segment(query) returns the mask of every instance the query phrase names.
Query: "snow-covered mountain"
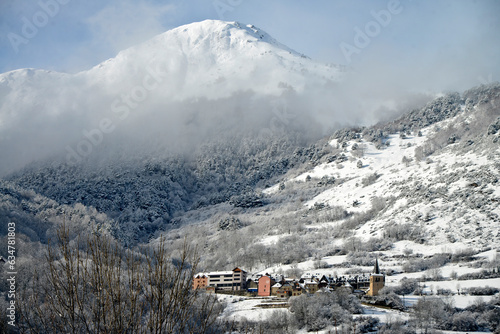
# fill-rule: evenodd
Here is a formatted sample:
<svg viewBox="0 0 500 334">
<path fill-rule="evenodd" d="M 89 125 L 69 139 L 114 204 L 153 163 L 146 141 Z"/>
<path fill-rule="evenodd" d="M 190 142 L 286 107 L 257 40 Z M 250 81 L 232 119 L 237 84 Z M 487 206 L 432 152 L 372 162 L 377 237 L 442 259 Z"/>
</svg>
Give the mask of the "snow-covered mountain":
<svg viewBox="0 0 500 334">
<path fill-rule="evenodd" d="M 327 140 L 318 142 L 315 151 L 307 153 L 308 163 L 289 170 L 275 185 L 262 189 L 267 205 L 261 208 L 242 210 L 220 207 L 216 215 L 193 221 L 187 215 L 185 221 L 197 222 L 193 230 L 188 225 L 173 234 L 191 236 L 203 229 L 202 236 L 215 244 L 223 238 L 233 235 L 242 251 L 220 249 L 221 254 L 207 255 L 207 263 L 218 265 L 243 263 L 267 271 L 291 269 L 289 264 L 300 261 L 302 270 L 315 270 L 312 259 L 321 259 L 329 255 L 361 252 L 351 265 L 372 261 L 369 252 L 382 251 L 395 256 L 397 270 L 401 270 L 398 258 L 406 249 L 430 258 L 441 253 L 459 253 L 466 249 L 476 252 L 498 249 L 500 242 L 498 227 L 500 220 L 500 108 L 500 84 L 474 88 L 461 94 L 447 94 L 393 121 L 373 126 L 339 130 Z M 229 217 L 240 222 L 231 228 L 220 228 Z M 258 253 L 270 254 L 264 258 L 259 258 Z M 222 258 L 224 251 L 233 256 Z"/>
<path fill-rule="evenodd" d="M 7 223 L 14 223 L 23 252 L 19 261 L 29 268 L 48 239 L 56 237 L 55 229 L 63 223 L 71 229 L 71 238 L 89 231 L 110 235 L 131 248 L 138 244 L 155 245 L 160 235 L 169 254 L 174 254 L 186 244 L 200 251 L 199 270 L 220 270 L 242 267 L 253 273 L 338 275 L 367 274 L 377 258 L 387 278 L 388 294 L 406 295 L 409 306 L 417 304 L 421 293 L 453 295 L 465 287 L 495 292 L 488 285 L 499 286 L 500 208 L 500 84 L 495 83 L 459 93 L 446 93 L 395 118 L 369 126 L 345 127 L 322 138 L 317 123 L 352 122 L 356 115 L 341 113 L 329 95 L 341 86 L 343 73 L 336 67 L 319 64 L 284 46 L 256 27 L 218 21 L 206 21 L 176 28 L 128 50 L 85 72 L 69 74 L 29 69 L 0 74 L 0 174 L 6 175 L 0 184 L 0 237 L 5 237 Z M 460 308 L 472 307 L 469 313 L 450 308 L 440 314 L 466 315 L 486 330 L 499 323 L 481 318 L 486 305 L 472 305 L 472 295 L 448 297 Z M 244 322 L 247 315 L 261 321 L 265 313 L 253 309 L 256 303 L 234 298 L 235 304 L 225 310 L 224 318 Z M 492 296 L 482 296 L 481 302 L 488 303 L 494 319 L 498 303 Z M 387 324 L 395 313 L 398 319 L 409 319 L 412 315 L 384 310 Z M 352 100 L 353 110 L 365 105 Z M 449 322 L 439 328 L 453 328 Z M 403 285 L 414 287 L 407 292 Z"/>
<path fill-rule="evenodd" d="M 212 99 L 227 97 L 237 91 L 251 90 L 261 94 L 281 95 L 284 89 L 292 89 L 301 92 L 339 79 L 339 69 L 334 67 L 318 63 L 292 50 L 274 39 L 265 32 L 252 25 L 244 25 L 237 22 L 226 22 L 213 20 L 182 26 L 166 32 L 144 43 L 121 52 L 115 57 L 82 74 L 88 77 L 90 81 L 95 80 L 108 86 L 120 85 L 125 80 L 137 84 L 135 77 L 141 79 L 148 74 L 148 67 L 161 73 L 164 77 L 165 84 L 172 85 L 172 91 L 163 91 L 162 95 L 181 100 L 193 97 L 206 97 Z"/>
<path fill-rule="evenodd" d="M 133 127 L 140 122 L 146 128 L 163 124 L 162 132 L 176 134 L 190 132 L 185 127 L 187 123 L 202 125 L 191 133 L 204 133 L 214 124 L 220 124 L 222 119 L 231 119 L 235 108 L 226 106 L 233 103 L 230 99 L 242 100 L 238 108 L 240 113 L 261 121 L 272 115 L 272 107 L 264 107 L 259 104 L 260 99 L 281 99 L 292 96 L 299 96 L 302 102 L 290 102 L 290 106 L 310 105 L 312 110 L 320 110 L 320 102 L 313 95 L 326 96 L 325 92 L 341 78 L 341 70 L 333 66 L 317 63 L 279 43 L 263 31 L 253 26 L 238 23 L 208 20 L 179 27 L 159 35 L 144 43 L 120 52 L 117 56 L 102 63 L 89 70 L 74 74 L 61 73 L 32 69 L 17 70 L 0 75 L 0 154 L 5 158 L 0 173 L 20 167 L 31 159 L 36 160 L 64 150 L 69 145 L 74 145 L 83 138 L 83 131 L 98 128 L 104 118 L 119 127 L 124 137 L 128 137 L 131 133 L 146 132 Z M 246 125 L 251 124 L 253 120 L 246 120 Z"/>
<path fill-rule="evenodd" d="M 30 92 L 52 87 L 58 89 L 69 86 L 81 89 L 81 85 L 97 85 L 102 88 L 112 91 L 122 88 L 125 80 L 129 85 L 144 85 L 144 76 L 150 75 L 164 82 L 161 86 L 163 96 L 178 99 L 197 97 L 217 98 L 223 96 L 227 96 L 236 91 L 252 90 L 259 93 L 280 95 L 285 88 L 302 91 L 308 86 L 313 86 L 339 80 L 339 68 L 329 65 L 318 63 L 278 42 L 264 31 L 252 25 L 244 25 L 237 22 L 228 22 L 213 20 L 189 24 L 170 30 L 143 43 L 120 52 L 117 56 L 102 63 L 89 70 L 72 75 L 41 70 L 25 69 L 5 73 L 0 75 L 3 103 L 16 99 L 15 92 L 26 94 Z M 176 88 L 172 91 L 164 91 L 165 87 Z M 30 96 L 25 96 L 26 102 L 30 102 Z M 168 83 L 177 83 L 169 87 Z M 43 94 L 35 96 L 39 99 Z"/>
<path fill-rule="evenodd" d="M 439 226 L 432 227 L 436 244 L 458 237 L 457 228 L 470 245 L 474 234 L 477 245 L 499 237 L 490 229 L 471 230 L 472 224 L 459 229 L 460 221 L 481 217 L 484 221 L 497 220 L 498 214 L 494 209 L 496 190 L 488 188 L 473 195 L 466 192 L 467 184 L 480 185 L 496 152 L 487 152 L 481 132 L 493 121 L 499 108 L 486 105 L 497 101 L 498 87 L 478 88 L 462 94 L 449 94 L 385 126 L 339 132 L 333 141 L 310 146 L 303 134 L 308 128 L 294 127 L 286 117 L 292 115 L 293 123 L 305 124 L 299 112 L 314 113 L 314 103 L 309 105 L 311 93 L 331 89 L 343 74 L 337 68 L 317 63 L 281 44 L 254 26 L 237 23 L 207 20 L 170 30 L 144 43 L 120 52 L 117 56 L 87 71 L 71 74 L 29 69 L 0 74 L 0 148 L 3 172 L 17 168 L 28 162 L 61 150 L 64 154 L 12 174 L 8 178 L 22 187 L 31 188 L 63 204 L 81 203 L 93 207 L 117 220 L 117 236 L 137 241 L 176 221 L 176 217 L 187 211 L 228 202 L 240 208 L 267 204 L 260 196 L 273 196 L 289 184 L 317 179 L 322 186 L 339 185 L 307 199 L 306 208 L 332 207 L 351 213 L 370 212 L 383 205 L 385 214 L 363 227 L 362 234 L 379 237 L 386 225 L 428 223 L 437 211 L 443 213 L 451 199 L 465 199 L 468 206 L 483 208 L 469 218 L 461 211 L 460 218 L 452 211 L 446 214 Z M 190 153 L 164 154 L 170 141 L 177 144 L 197 136 L 201 139 Z M 285 173 L 294 173 L 295 169 L 307 162 L 314 164 L 315 168 L 266 190 L 261 195 L 257 189 L 265 188 Z M 449 140 L 451 144 L 469 138 L 462 150 L 468 153 L 458 159 L 455 152 L 440 151 Z M 63 158 L 85 147 L 89 153 L 75 166 Z M 421 159 L 436 151 L 443 155 L 442 164 L 424 164 Z M 268 126 L 271 136 L 262 137 L 259 126 Z M 337 152 L 321 165 L 316 165 L 332 151 Z M 273 104 L 277 101 L 286 106 L 280 111 Z M 436 200 L 436 193 L 446 197 L 442 203 Z M 449 178 L 443 180 L 444 170 L 450 170 Z M 477 199 L 487 193 L 488 200 Z M 104 120 L 107 125 L 107 132 L 101 126 Z M 414 205 L 409 213 L 405 208 Z"/>
</svg>

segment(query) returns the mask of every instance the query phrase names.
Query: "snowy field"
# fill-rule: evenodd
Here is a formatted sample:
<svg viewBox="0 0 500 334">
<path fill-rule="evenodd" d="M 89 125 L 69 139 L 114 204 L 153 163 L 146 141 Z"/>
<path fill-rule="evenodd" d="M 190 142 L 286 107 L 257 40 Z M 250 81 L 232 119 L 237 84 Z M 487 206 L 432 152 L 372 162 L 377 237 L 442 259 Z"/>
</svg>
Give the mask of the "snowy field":
<svg viewBox="0 0 500 334">
<path fill-rule="evenodd" d="M 285 300 L 273 297 L 244 297 L 228 295 L 223 295 L 219 294 L 217 298 L 221 302 L 226 306 L 221 317 L 229 320 L 240 321 L 244 319 L 251 321 L 263 321 L 268 319 L 272 314 L 274 310 L 288 310 L 285 308 L 263 308 L 258 306 L 264 304 L 283 303 Z"/>
</svg>

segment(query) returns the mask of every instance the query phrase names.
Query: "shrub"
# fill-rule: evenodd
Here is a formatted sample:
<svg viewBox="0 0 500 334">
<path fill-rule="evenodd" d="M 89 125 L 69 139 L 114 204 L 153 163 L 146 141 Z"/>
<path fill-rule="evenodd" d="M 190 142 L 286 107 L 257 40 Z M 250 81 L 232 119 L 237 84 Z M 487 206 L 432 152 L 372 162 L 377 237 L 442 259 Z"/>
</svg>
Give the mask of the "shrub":
<svg viewBox="0 0 500 334">
<path fill-rule="evenodd" d="M 357 332 L 362 333 L 366 333 L 375 332 L 377 329 L 380 323 L 379 319 L 377 318 L 366 316 L 362 316 L 355 319 L 356 328 Z"/>
<path fill-rule="evenodd" d="M 361 180 L 361 185 L 362 183 L 363 187 L 366 187 L 376 182 L 381 175 L 377 173 L 373 173 L 365 177 Z"/>
<path fill-rule="evenodd" d="M 360 250 L 363 250 L 369 252 L 388 250 L 392 248 L 393 247 L 393 243 L 389 240 L 382 238 L 371 238 L 365 242 L 361 244 Z"/>
<path fill-rule="evenodd" d="M 298 328 L 304 328 L 308 331 L 315 331 L 320 330 L 335 322 L 339 324 L 350 322 L 352 313 L 362 313 L 362 308 L 359 300 L 346 289 L 341 288 L 332 292 L 320 292 L 313 295 L 302 295 L 290 298 L 289 308 L 295 323 Z"/>
<path fill-rule="evenodd" d="M 326 208 L 320 213 L 318 215 L 318 221 L 321 222 L 332 222 L 344 219 L 348 217 L 349 213 L 342 207 L 338 206 L 333 206 L 335 207 L 330 207 Z"/>
<path fill-rule="evenodd" d="M 419 299 L 415 305 L 413 314 L 415 319 L 416 324 L 422 329 L 435 328 L 442 328 L 446 327 L 450 317 L 450 310 L 448 306 L 444 302 L 444 301 L 438 298 L 431 298 L 427 299 Z"/>
<path fill-rule="evenodd" d="M 430 269 L 437 269 L 443 266 L 449 262 L 450 258 L 449 254 L 437 254 L 432 257 L 427 259 L 412 259 L 403 265 L 403 271 L 408 272 L 415 272 L 422 271 Z M 438 270 L 434 270 L 432 274 L 434 274 L 432 278 L 438 280 L 442 279 Z"/>
<path fill-rule="evenodd" d="M 470 248 L 465 248 L 467 249 L 460 250 L 453 254 L 451 258 L 451 262 L 457 263 L 458 262 L 470 262 L 474 259 L 474 255 L 478 253 L 477 252 Z"/>
<path fill-rule="evenodd" d="M 394 322 L 389 322 L 383 325 L 378 332 L 380 334 L 414 334 L 416 333 L 413 329 L 409 328 L 407 324 L 403 321 L 392 321 Z M 430 331 L 425 332 L 428 334 L 434 334 L 434 332 Z"/>
<path fill-rule="evenodd" d="M 500 272 L 491 271 L 485 270 L 481 270 L 483 271 L 472 273 L 467 273 L 459 276 L 457 280 L 473 280 L 478 279 L 495 278 L 500 277 Z"/>
<path fill-rule="evenodd" d="M 225 218 L 220 220 L 218 224 L 219 231 L 220 230 L 236 230 L 242 227 L 242 225 L 239 219 L 234 217 L 227 217 Z"/>
<path fill-rule="evenodd" d="M 403 310 L 404 306 L 401 298 L 393 292 L 389 290 L 389 293 L 383 293 L 378 295 L 375 300 L 377 305 L 380 305 L 389 307 L 394 309 Z"/>
<path fill-rule="evenodd" d="M 424 239 L 423 238 L 423 232 L 420 226 L 408 223 L 403 224 L 386 225 L 384 229 L 384 238 L 389 238 L 395 241 L 407 240 L 414 241 L 419 243 L 423 243 Z"/>
<path fill-rule="evenodd" d="M 376 255 L 372 253 L 369 253 L 365 251 L 353 251 L 355 252 L 350 252 L 347 254 L 346 261 L 347 262 L 351 265 L 364 266 L 372 266 L 376 263 L 375 262 Z"/>
<path fill-rule="evenodd" d="M 472 287 L 465 289 L 463 289 L 464 293 L 475 296 L 489 296 L 494 295 L 500 291 L 498 288 L 486 286 L 484 287 Z"/>
<path fill-rule="evenodd" d="M 476 318 L 473 313 L 472 313 L 468 311 L 464 311 L 464 312 L 455 313 L 452 317 L 450 323 L 451 321 L 451 330 L 456 331 L 477 331 L 478 327 L 476 322 Z"/>
<path fill-rule="evenodd" d="M 401 295 L 406 295 L 414 293 L 414 291 L 418 289 L 419 285 L 418 281 L 415 279 L 409 279 L 405 277 L 401 279 L 400 284 L 397 286 L 393 288 L 393 290 L 396 294 Z"/>
<path fill-rule="evenodd" d="M 436 294 L 438 295 L 442 295 L 449 296 L 453 294 L 451 290 L 449 289 L 440 288 L 436 290 Z"/>
</svg>

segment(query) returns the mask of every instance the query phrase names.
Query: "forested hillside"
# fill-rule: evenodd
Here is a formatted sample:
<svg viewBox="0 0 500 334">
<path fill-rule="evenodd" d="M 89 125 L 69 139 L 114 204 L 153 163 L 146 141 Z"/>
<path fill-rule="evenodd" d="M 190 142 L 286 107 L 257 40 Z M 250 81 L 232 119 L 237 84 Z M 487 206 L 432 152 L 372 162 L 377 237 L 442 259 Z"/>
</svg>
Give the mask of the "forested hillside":
<svg viewBox="0 0 500 334">
<path fill-rule="evenodd" d="M 61 204 L 74 205 L 78 203 L 91 207 L 115 220 L 114 235 L 126 243 L 145 242 L 158 230 L 168 229 L 171 224 L 175 224 L 175 218 L 190 210 L 231 201 L 237 206 L 254 206 L 249 199 L 262 197 L 255 189 L 271 185 L 276 178 L 286 173 L 289 169 L 320 158 L 326 153 L 316 145 L 307 146 L 307 140 L 299 133 L 291 133 L 284 136 L 263 139 L 247 136 L 243 137 L 219 138 L 204 144 L 193 154 L 188 154 L 159 157 L 143 154 L 121 160 L 108 160 L 96 166 L 85 162 L 77 166 L 65 164 L 37 164 L 11 176 L 7 179 L 21 187 L 28 188 Z"/>
</svg>

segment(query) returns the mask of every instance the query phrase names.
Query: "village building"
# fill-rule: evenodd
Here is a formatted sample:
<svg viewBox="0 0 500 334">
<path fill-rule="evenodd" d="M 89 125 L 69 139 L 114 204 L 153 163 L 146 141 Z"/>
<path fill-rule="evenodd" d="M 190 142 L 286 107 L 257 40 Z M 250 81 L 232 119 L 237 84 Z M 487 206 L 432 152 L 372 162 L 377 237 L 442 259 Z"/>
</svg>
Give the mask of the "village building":
<svg viewBox="0 0 500 334">
<path fill-rule="evenodd" d="M 246 289 L 247 275 L 246 271 L 239 268 L 236 268 L 231 271 L 212 272 L 206 273 L 202 273 L 198 274 L 193 277 L 193 289 L 202 288 L 207 288 L 211 287 L 215 290 L 224 290 L 237 291 Z"/>
<path fill-rule="evenodd" d="M 276 296 L 280 298 L 287 298 L 300 295 L 305 291 L 303 289 L 298 282 L 287 282 L 283 284 L 278 288 L 276 290 Z"/>
<path fill-rule="evenodd" d="M 378 259 L 376 259 L 376 261 L 374 269 L 374 273 L 370 275 L 369 288 L 367 292 L 366 293 L 367 296 L 376 296 L 378 295 L 380 290 L 385 286 L 385 275 L 380 273 L 380 267 L 379 269 Z"/>
<path fill-rule="evenodd" d="M 196 274 L 193 279 L 193 289 L 203 289 L 207 287 L 208 285 L 208 275 L 204 273 L 198 273 L 200 274 Z"/>
<path fill-rule="evenodd" d="M 377 296 L 382 288 L 385 286 L 385 275 L 381 274 L 379 266 L 378 259 L 376 259 L 373 273 L 369 275 L 363 274 L 357 275 L 335 276 L 316 273 L 317 274 L 306 273 L 299 280 L 286 278 L 281 275 L 275 277 L 268 274 L 249 275 L 247 279 L 247 272 L 237 267 L 231 271 L 200 273 L 194 276 L 193 281 L 193 289 L 205 289 L 208 291 L 215 291 L 219 290 L 234 291 L 246 290 L 248 293 L 262 297 L 275 296 L 282 298 L 287 298 L 300 295 L 304 293 L 313 294 L 319 291 L 333 291 L 340 288 L 348 288 L 353 293 L 358 295 Z"/>
<path fill-rule="evenodd" d="M 271 296 L 272 289 L 270 288 L 277 282 L 268 275 L 263 275 L 265 276 L 260 277 L 258 281 L 258 296 Z"/>
<path fill-rule="evenodd" d="M 279 289 L 282 288 L 282 284 L 281 283 L 278 283 L 274 284 L 271 288 L 271 295 L 276 296 Z"/>
<path fill-rule="evenodd" d="M 246 283 L 247 291 L 250 293 L 258 293 L 258 279 L 250 278 L 248 278 Z"/>
<path fill-rule="evenodd" d="M 303 286 L 306 292 L 310 294 L 313 294 L 319 291 L 319 283 L 312 279 L 309 281 L 305 281 L 303 284 Z"/>
</svg>

